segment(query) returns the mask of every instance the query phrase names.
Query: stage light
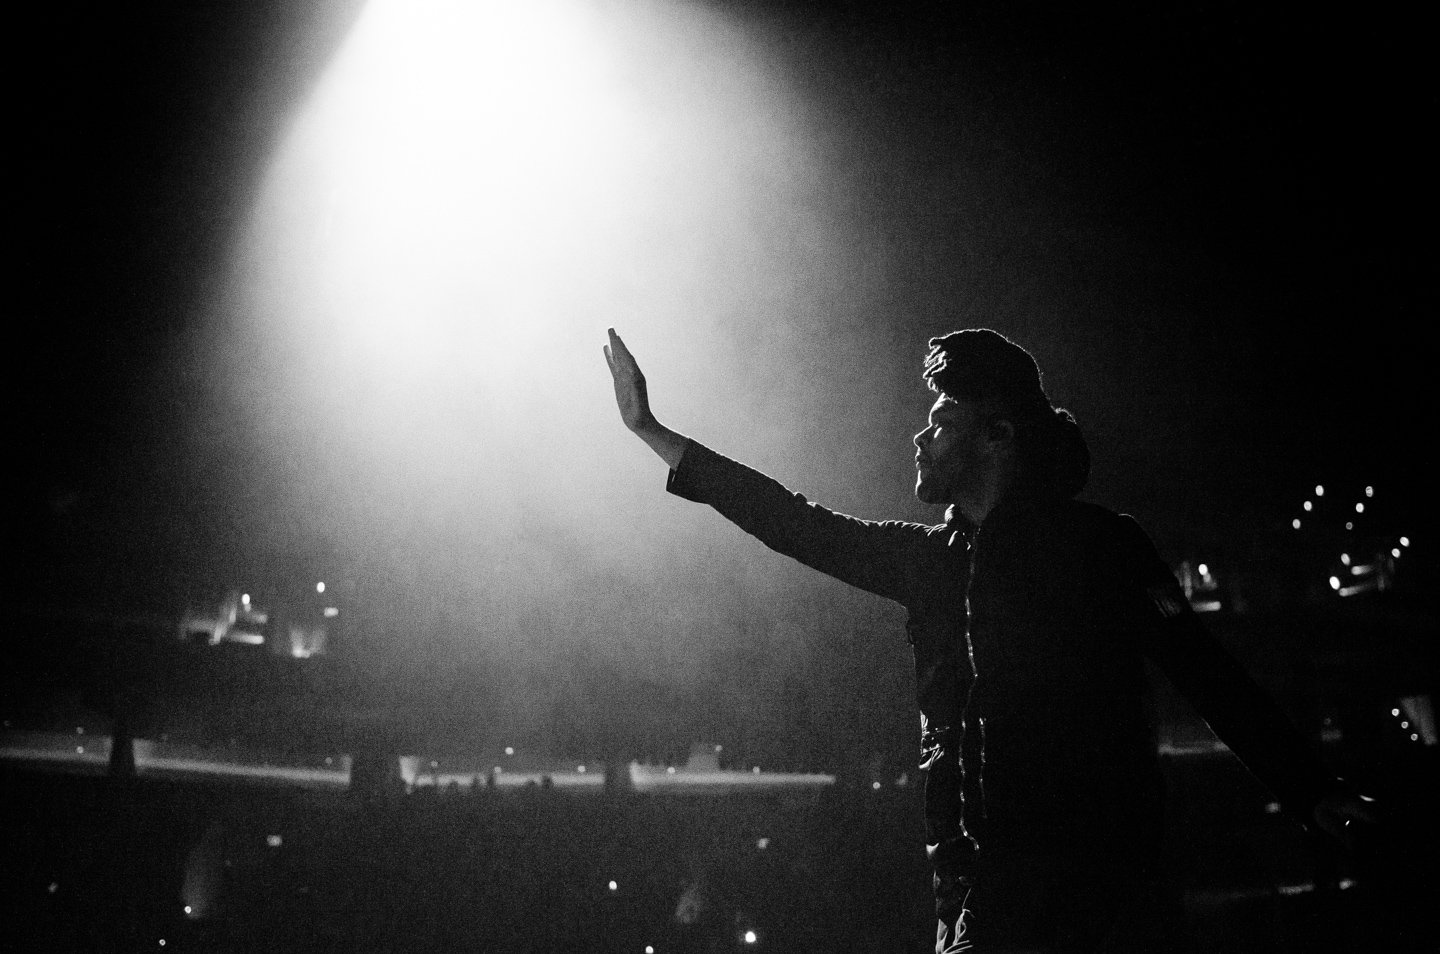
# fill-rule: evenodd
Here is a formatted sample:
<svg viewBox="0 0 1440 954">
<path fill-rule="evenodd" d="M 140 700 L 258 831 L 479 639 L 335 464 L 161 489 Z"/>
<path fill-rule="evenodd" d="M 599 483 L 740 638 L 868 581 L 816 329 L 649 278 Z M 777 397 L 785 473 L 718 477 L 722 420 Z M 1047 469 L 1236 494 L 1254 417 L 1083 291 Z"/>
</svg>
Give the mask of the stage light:
<svg viewBox="0 0 1440 954">
<path fill-rule="evenodd" d="M 1408 547 L 1410 544 L 1408 536 L 1400 536 L 1399 541 L 1402 547 Z"/>
<path fill-rule="evenodd" d="M 757 849 L 762 850 L 766 850 L 769 845 L 769 837 L 762 837 L 757 840 Z"/>
<path fill-rule="evenodd" d="M 316 583 L 316 593 L 324 593 L 326 588 L 326 584 L 322 581 Z"/>
<path fill-rule="evenodd" d="M 1367 486 L 1365 489 L 1365 497 L 1370 498 L 1374 496 L 1374 490 L 1373 486 Z"/>
<path fill-rule="evenodd" d="M 1313 511 L 1313 506 L 1312 502 L 1307 500 L 1303 504 L 1303 509 L 1307 512 Z"/>
<path fill-rule="evenodd" d="M 1340 556 L 1340 562 L 1345 566 L 1350 566 L 1351 562 L 1351 556 L 1347 553 L 1342 553 Z"/>
<path fill-rule="evenodd" d="M 506 746 L 503 753 L 507 756 L 514 756 L 514 748 L 510 746 Z"/>
<path fill-rule="evenodd" d="M 1298 530 L 1301 528 L 1301 521 L 1297 518 L 1292 521 L 1292 525 L 1293 529 Z"/>
<path fill-rule="evenodd" d="M 881 783 L 878 781 L 874 781 L 872 784 L 872 789 L 878 791 L 881 787 Z"/>
<path fill-rule="evenodd" d="M 752 930 L 747 930 L 744 934 L 744 941 L 748 944 L 755 944 L 758 939 L 756 932 Z"/>
<path fill-rule="evenodd" d="M 1396 548 L 1392 548 L 1391 553 L 1392 557 L 1398 559 L 1401 555 L 1401 551 L 1398 547 Z"/>
<path fill-rule="evenodd" d="M 267 845 L 272 848 L 280 848 L 283 844 L 283 839 L 281 835 L 277 834 L 271 834 L 267 836 L 266 841 Z"/>
<path fill-rule="evenodd" d="M 1329 579 L 1329 584 L 1332 590 L 1338 591 L 1341 586 L 1341 582 L 1338 577 L 1332 575 Z"/>
<path fill-rule="evenodd" d="M 1315 497 L 1323 497 L 1325 492 L 1324 486 L 1320 485 L 1316 485 L 1315 490 Z"/>
<path fill-rule="evenodd" d="M 1396 717 L 1400 716 L 1400 708 L 1392 708 L 1391 712 L 1391 716 Z"/>
<path fill-rule="evenodd" d="M 1365 507 L 1363 502 L 1356 502 L 1355 509 L 1357 513 L 1364 513 Z"/>
</svg>

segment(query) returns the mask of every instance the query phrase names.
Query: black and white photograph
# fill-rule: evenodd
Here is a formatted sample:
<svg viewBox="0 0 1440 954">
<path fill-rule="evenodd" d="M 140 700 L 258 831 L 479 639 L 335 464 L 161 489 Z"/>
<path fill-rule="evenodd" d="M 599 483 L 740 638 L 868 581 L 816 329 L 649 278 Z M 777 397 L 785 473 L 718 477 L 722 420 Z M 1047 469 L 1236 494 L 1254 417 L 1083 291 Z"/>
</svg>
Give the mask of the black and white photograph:
<svg viewBox="0 0 1440 954">
<path fill-rule="evenodd" d="M 144 0 L 21 9 L 11 37 L 12 425 L 0 741 L 8 950 L 47 952 L 442 954 L 1382 954 L 1436 951 L 1440 845 L 1435 378 L 1436 90 L 1432 30 L 1411 5 L 1342 9 L 1234 2 L 1051 4 L 1016 0 Z"/>
</svg>

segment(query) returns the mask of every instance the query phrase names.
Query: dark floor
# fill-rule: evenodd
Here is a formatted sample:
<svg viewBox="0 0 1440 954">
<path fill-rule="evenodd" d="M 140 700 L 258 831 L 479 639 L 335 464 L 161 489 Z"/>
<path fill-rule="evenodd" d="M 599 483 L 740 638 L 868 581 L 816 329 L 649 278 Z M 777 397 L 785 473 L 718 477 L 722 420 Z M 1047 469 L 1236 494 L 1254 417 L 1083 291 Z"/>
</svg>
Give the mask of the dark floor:
<svg viewBox="0 0 1440 954">
<path fill-rule="evenodd" d="M 923 952 L 933 943 L 917 789 L 838 789 L 802 795 L 622 796 L 554 790 L 400 795 L 366 802 L 335 792 L 140 779 L 120 786 L 98 777 L 35 772 L 14 766 L 4 769 L 7 896 L 22 949 L 50 951 L 537 952 L 828 951 Z M 1422 916 L 1436 885 L 1432 854 L 1421 857 L 1425 867 L 1385 866 L 1333 851 L 1266 807 L 1265 796 L 1235 764 L 1219 757 L 1170 761 L 1171 855 L 1193 949 L 1198 952 L 1369 952 L 1434 950 L 1435 935 L 1421 932 Z"/>
</svg>

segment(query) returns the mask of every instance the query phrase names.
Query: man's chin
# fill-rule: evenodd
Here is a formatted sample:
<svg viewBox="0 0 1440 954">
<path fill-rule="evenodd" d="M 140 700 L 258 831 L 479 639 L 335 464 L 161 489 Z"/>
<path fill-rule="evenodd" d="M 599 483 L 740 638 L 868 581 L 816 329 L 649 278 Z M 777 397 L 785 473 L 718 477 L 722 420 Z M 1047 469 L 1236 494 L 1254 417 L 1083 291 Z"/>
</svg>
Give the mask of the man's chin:
<svg viewBox="0 0 1440 954">
<path fill-rule="evenodd" d="M 920 502 L 928 504 L 946 504 L 950 502 L 948 492 L 943 488 L 939 487 L 932 481 L 928 481 L 922 476 L 918 476 L 914 492 L 915 496 Z"/>
</svg>

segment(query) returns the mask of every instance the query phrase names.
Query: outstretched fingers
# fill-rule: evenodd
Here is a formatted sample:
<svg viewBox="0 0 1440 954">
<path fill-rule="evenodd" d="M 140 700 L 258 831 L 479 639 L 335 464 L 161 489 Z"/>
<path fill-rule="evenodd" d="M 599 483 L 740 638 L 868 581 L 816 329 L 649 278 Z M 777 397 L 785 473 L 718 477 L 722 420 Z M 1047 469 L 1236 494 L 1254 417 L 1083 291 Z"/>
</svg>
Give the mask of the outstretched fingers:
<svg viewBox="0 0 1440 954">
<path fill-rule="evenodd" d="M 605 349 L 612 366 L 628 369 L 634 367 L 635 361 L 622 339 L 612 327 L 607 330 L 609 342 Z"/>
</svg>

